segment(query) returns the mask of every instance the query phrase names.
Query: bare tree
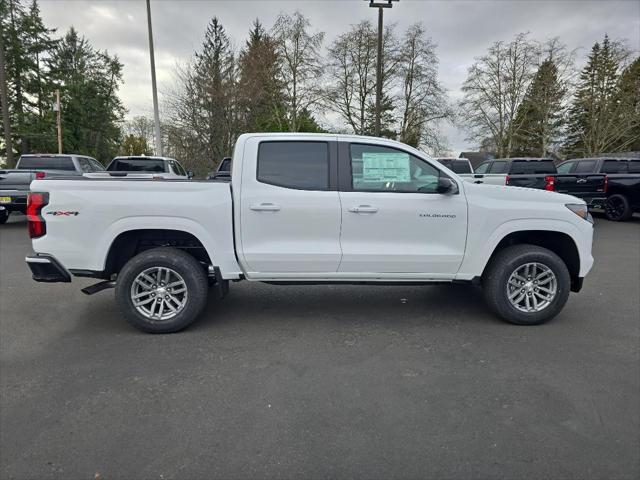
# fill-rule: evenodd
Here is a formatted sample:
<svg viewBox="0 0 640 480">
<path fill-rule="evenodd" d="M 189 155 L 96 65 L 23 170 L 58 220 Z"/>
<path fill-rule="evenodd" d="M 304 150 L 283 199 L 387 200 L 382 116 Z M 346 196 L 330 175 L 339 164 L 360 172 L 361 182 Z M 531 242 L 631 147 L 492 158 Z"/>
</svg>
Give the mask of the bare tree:
<svg viewBox="0 0 640 480">
<path fill-rule="evenodd" d="M 368 21 L 363 21 L 356 25 L 352 26 L 351 30 L 339 36 L 328 50 L 328 65 L 329 85 L 327 95 L 327 100 L 330 107 L 335 109 L 356 134 L 362 135 L 368 133 L 368 122 L 367 115 L 368 105 L 374 101 L 375 89 L 377 36 L 372 24 Z"/>
<path fill-rule="evenodd" d="M 272 30 L 272 36 L 276 43 L 276 47 L 282 63 L 279 71 L 286 94 L 287 116 L 289 131 L 298 131 L 300 127 L 300 119 L 304 113 L 317 104 L 321 97 L 320 79 L 322 75 L 321 57 L 320 50 L 324 37 L 324 32 L 309 33 L 310 21 L 299 12 L 295 12 L 293 15 L 281 14 L 277 18 Z"/>
<path fill-rule="evenodd" d="M 417 147 L 420 145 L 432 151 L 442 150 L 443 142 L 437 126 L 441 120 L 452 118 L 453 112 L 447 100 L 446 92 L 438 80 L 438 61 L 435 51 L 435 46 L 427 36 L 424 27 L 420 22 L 409 27 L 404 36 L 401 46 L 398 59 L 398 74 L 402 87 L 400 102 L 401 111 L 400 120 L 400 141 Z"/>
<path fill-rule="evenodd" d="M 490 137 L 496 146 L 498 157 L 509 157 L 513 149 L 514 140 L 521 126 L 516 119 L 518 109 L 524 97 L 533 75 L 539 56 L 539 46 L 528 38 L 528 34 L 520 33 L 509 43 L 500 41 L 493 44 L 485 55 L 476 59 L 475 63 L 469 68 L 467 78 L 463 85 L 464 98 L 460 105 L 464 116 L 464 120 L 470 132 L 470 139 L 478 141 Z"/>
</svg>

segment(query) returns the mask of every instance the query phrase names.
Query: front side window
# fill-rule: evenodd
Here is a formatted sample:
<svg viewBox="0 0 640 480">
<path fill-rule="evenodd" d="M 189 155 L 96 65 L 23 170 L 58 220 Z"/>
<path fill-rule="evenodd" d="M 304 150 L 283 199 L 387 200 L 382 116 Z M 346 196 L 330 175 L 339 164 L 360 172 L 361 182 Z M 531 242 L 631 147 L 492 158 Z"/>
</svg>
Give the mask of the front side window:
<svg viewBox="0 0 640 480">
<path fill-rule="evenodd" d="M 439 176 L 439 170 L 419 158 L 405 152 L 391 148 L 373 145 L 357 144 L 351 144 L 350 149 L 352 180 L 352 186 L 354 191 L 372 191 L 436 193 Z"/>
<path fill-rule="evenodd" d="M 594 173 L 596 168 L 596 160 L 585 160 L 577 162 L 577 165 L 575 169 L 575 173 L 584 173 L 582 174 L 590 173 Z"/>
<path fill-rule="evenodd" d="M 270 141 L 260 143 L 258 153 L 257 178 L 260 182 L 287 188 L 306 190 L 329 190 L 329 152 L 328 143 L 322 142 L 287 141 Z"/>
<path fill-rule="evenodd" d="M 475 173 L 480 174 L 488 173 L 487 172 L 487 171 L 490 165 L 490 162 L 486 162 L 481 164 L 475 169 Z"/>
<path fill-rule="evenodd" d="M 105 167 L 95 159 L 89 158 L 89 161 L 92 166 L 94 172 L 104 171 L 105 169 Z"/>
<path fill-rule="evenodd" d="M 628 167 L 629 173 L 640 173 L 640 161 L 629 161 L 628 163 Z"/>
<path fill-rule="evenodd" d="M 93 171 L 92 167 L 88 159 L 84 158 L 78 158 L 78 162 L 81 170 L 85 173 L 89 173 Z"/>
<path fill-rule="evenodd" d="M 502 174 L 507 172 L 507 162 L 505 161 L 494 161 L 489 170 L 489 173 L 494 174 Z"/>
<path fill-rule="evenodd" d="M 576 163 L 577 162 L 564 162 L 557 167 L 557 173 L 562 174 L 568 174 Z"/>
</svg>

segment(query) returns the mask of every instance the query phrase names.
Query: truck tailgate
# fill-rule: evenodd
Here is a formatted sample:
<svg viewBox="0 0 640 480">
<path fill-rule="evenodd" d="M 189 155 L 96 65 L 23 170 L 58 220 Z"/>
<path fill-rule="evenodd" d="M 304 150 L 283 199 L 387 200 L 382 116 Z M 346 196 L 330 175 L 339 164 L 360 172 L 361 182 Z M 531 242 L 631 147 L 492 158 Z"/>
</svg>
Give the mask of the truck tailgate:
<svg viewBox="0 0 640 480">
<path fill-rule="evenodd" d="M 605 194 L 606 174 L 559 174 L 554 176 L 555 182 L 555 191 L 580 197 L 585 197 L 601 196 Z"/>
</svg>

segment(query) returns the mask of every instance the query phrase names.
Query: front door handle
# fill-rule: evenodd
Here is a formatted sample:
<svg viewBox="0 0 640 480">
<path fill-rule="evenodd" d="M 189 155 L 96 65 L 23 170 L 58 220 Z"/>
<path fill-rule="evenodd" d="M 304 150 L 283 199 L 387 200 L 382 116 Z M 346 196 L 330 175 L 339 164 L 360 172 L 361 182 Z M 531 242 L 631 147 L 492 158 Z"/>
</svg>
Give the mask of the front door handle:
<svg viewBox="0 0 640 480">
<path fill-rule="evenodd" d="M 261 203 L 259 204 L 255 204 L 250 206 L 250 209 L 254 211 L 270 211 L 274 212 L 280 210 L 280 206 L 277 205 L 272 203 Z"/>
<path fill-rule="evenodd" d="M 376 213 L 378 210 L 378 208 L 370 206 L 371 205 L 359 205 L 361 206 L 353 207 L 349 208 L 349 211 L 355 213 Z"/>
<path fill-rule="evenodd" d="M 473 183 L 478 184 L 483 184 L 484 182 L 479 180 L 478 181 L 474 181 Z"/>
</svg>

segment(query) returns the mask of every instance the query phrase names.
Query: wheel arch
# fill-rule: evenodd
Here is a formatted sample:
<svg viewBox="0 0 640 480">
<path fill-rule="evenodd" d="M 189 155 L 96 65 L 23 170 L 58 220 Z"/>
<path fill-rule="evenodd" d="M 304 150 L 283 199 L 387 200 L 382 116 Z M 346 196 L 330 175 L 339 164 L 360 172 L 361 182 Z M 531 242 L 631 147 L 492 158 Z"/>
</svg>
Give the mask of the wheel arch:
<svg viewBox="0 0 640 480">
<path fill-rule="evenodd" d="M 573 238 L 568 233 L 551 230 L 521 230 L 508 233 L 502 238 L 494 248 L 485 265 L 482 274 L 486 271 L 487 267 L 498 253 L 508 247 L 514 245 L 526 244 L 539 246 L 547 249 L 553 252 L 561 258 L 567 267 L 569 271 L 571 279 L 571 291 L 580 291 L 582 281 L 579 276 L 580 268 L 580 257 L 577 245 Z"/>
<path fill-rule="evenodd" d="M 106 253 L 103 273 L 104 279 L 118 273 L 127 262 L 136 255 L 146 250 L 165 246 L 179 249 L 184 251 L 192 256 L 206 267 L 208 265 L 214 265 L 213 261 L 203 243 L 192 233 L 184 230 L 167 228 L 141 228 L 126 230 L 119 233 L 111 242 Z"/>
</svg>

